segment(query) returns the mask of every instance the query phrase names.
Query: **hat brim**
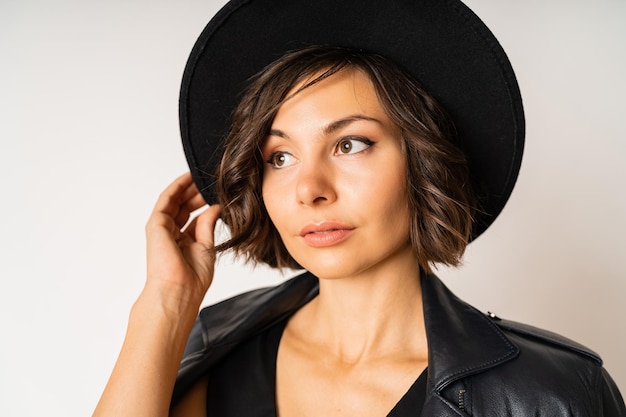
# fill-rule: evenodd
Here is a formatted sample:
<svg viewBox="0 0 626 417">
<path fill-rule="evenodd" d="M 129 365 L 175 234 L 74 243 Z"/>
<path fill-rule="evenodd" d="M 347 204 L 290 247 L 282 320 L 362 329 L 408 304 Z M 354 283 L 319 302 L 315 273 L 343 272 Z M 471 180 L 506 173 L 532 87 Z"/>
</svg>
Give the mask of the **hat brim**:
<svg viewBox="0 0 626 417">
<path fill-rule="evenodd" d="M 180 125 L 185 154 L 194 179 L 208 203 L 215 202 L 214 171 L 221 158 L 221 145 L 227 131 L 230 116 L 250 78 L 285 53 L 312 45 L 345 47 L 378 53 L 395 62 L 432 94 L 452 117 L 460 143 L 469 160 L 470 168 L 480 199 L 480 209 L 475 220 L 472 237 L 476 238 L 490 225 L 501 211 L 511 193 L 519 172 L 524 145 L 525 123 L 521 97 L 513 69 L 504 51 L 492 33 L 474 13 L 458 0 L 233 0 L 225 5 L 206 26 L 192 50 L 184 73 L 180 98 Z"/>
</svg>

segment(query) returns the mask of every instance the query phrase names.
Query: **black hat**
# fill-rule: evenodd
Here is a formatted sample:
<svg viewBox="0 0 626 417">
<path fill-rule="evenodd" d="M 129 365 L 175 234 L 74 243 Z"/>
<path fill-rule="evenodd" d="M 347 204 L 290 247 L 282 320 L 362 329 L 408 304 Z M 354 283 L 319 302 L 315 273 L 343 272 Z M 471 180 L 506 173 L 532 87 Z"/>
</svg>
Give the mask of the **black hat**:
<svg viewBox="0 0 626 417">
<path fill-rule="evenodd" d="M 481 203 L 472 234 L 474 238 L 483 232 L 501 211 L 511 193 L 520 168 L 525 130 L 522 102 L 515 75 L 504 51 L 492 33 L 474 13 L 458 0 L 232 0 L 223 7 L 207 25 L 193 48 L 184 73 L 180 99 L 180 122 L 184 149 L 194 179 L 208 204 L 215 202 L 214 171 L 221 158 L 222 142 L 227 132 L 230 116 L 250 77 L 287 52 L 314 45 L 343 47 L 377 53 L 393 61 L 408 73 L 439 101 L 452 118 L 458 134 L 458 139 L 467 156 Z"/>
</svg>

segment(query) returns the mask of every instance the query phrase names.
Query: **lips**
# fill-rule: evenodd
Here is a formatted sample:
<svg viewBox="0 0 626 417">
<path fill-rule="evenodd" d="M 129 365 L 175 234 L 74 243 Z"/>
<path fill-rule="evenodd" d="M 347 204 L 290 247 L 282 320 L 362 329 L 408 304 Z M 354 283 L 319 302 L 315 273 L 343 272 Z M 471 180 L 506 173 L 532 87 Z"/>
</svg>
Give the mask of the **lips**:
<svg viewBox="0 0 626 417">
<path fill-rule="evenodd" d="M 332 246 L 340 243 L 347 239 L 353 232 L 354 228 L 337 222 L 321 222 L 323 223 L 307 225 L 301 230 L 300 235 L 307 244 L 313 247 L 323 247 Z"/>
</svg>

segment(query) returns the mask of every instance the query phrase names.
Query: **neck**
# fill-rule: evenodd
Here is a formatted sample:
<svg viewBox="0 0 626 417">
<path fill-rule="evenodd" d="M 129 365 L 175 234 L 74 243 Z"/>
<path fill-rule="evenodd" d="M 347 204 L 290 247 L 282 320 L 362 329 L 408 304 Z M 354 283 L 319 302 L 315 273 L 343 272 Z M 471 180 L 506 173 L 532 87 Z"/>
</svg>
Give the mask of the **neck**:
<svg viewBox="0 0 626 417">
<path fill-rule="evenodd" d="M 365 360 L 396 354 L 400 351 L 410 353 L 425 352 L 426 344 L 418 262 L 409 249 L 401 253 L 391 262 L 350 277 L 338 279 L 320 279 L 320 294 L 298 314 L 303 336 L 344 362 L 355 363 Z"/>
</svg>

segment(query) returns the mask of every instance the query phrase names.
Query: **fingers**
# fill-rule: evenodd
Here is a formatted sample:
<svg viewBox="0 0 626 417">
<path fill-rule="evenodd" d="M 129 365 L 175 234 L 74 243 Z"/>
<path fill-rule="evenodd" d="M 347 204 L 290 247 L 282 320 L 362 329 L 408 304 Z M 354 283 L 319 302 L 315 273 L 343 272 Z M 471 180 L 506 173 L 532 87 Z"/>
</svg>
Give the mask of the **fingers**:
<svg viewBox="0 0 626 417">
<path fill-rule="evenodd" d="M 192 213 L 206 204 L 188 173 L 179 177 L 162 192 L 146 225 L 146 247 L 148 282 L 151 288 L 156 288 L 160 291 L 166 289 L 165 293 L 171 294 L 174 287 L 182 291 L 192 290 L 194 299 L 202 297 L 212 281 L 216 255 L 214 249 L 214 229 L 220 214 L 220 207 L 216 205 L 209 207 L 201 213 L 182 230 Z"/>
<path fill-rule="evenodd" d="M 185 233 L 192 237 L 197 242 L 203 245 L 203 246 L 212 248 L 214 246 L 215 238 L 215 227 L 221 213 L 221 206 L 217 205 L 212 205 L 194 219 L 186 229 Z"/>
<path fill-rule="evenodd" d="M 156 212 L 162 212 L 170 214 L 173 214 L 169 212 L 174 206 L 172 203 L 173 200 L 179 199 L 182 194 L 193 184 L 191 173 L 187 172 L 176 179 L 164 190 L 161 193 L 155 205 L 154 210 Z"/>
<path fill-rule="evenodd" d="M 185 173 L 179 177 L 164 190 L 159 197 L 155 205 L 153 212 L 153 217 L 158 217 L 164 216 L 167 218 L 161 218 L 160 221 L 167 222 L 168 218 L 174 220 L 174 226 L 178 229 L 182 228 L 188 220 L 191 213 L 205 205 L 206 203 L 193 181 L 190 173 Z"/>
<path fill-rule="evenodd" d="M 189 219 L 190 215 L 196 210 L 207 205 L 204 199 L 195 186 L 194 184 L 191 188 L 190 186 L 191 193 L 187 193 L 190 195 L 183 195 L 182 198 L 183 201 L 179 207 L 178 213 L 174 219 L 176 224 L 178 228 L 182 228 L 186 224 Z"/>
</svg>

